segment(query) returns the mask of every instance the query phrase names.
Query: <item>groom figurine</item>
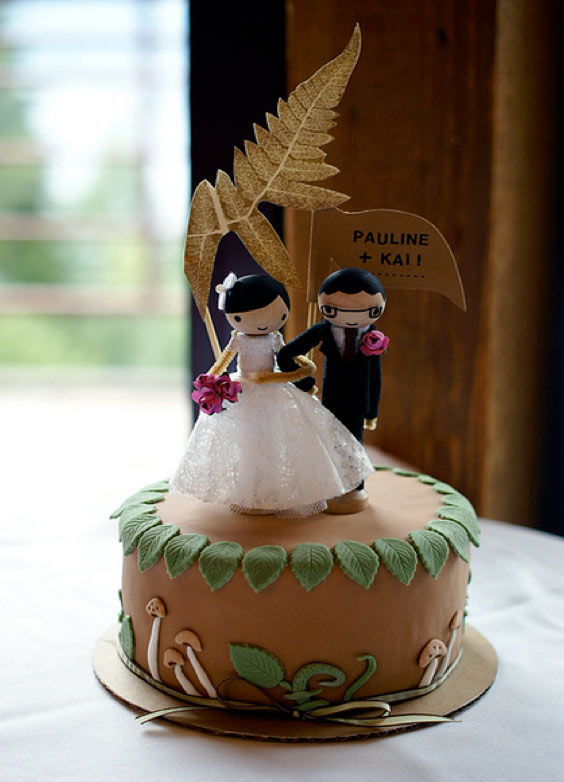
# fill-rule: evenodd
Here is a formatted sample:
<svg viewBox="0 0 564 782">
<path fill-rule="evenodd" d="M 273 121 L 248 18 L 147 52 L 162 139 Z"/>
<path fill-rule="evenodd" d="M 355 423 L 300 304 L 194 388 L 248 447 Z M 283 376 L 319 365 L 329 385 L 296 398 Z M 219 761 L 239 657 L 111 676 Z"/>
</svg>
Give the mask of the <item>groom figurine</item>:
<svg viewBox="0 0 564 782">
<path fill-rule="evenodd" d="M 364 429 L 376 429 L 381 383 L 381 368 L 380 355 L 387 348 L 388 338 L 374 328 L 374 324 L 383 313 L 386 302 L 386 295 L 380 280 L 368 270 L 347 267 L 328 276 L 321 285 L 318 295 L 318 306 L 324 320 L 308 329 L 281 349 L 277 356 L 279 368 L 285 372 L 296 370 L 295 356 L 305 354 L 318 345 L 325 358 L 323 378 L 322 402 L 350 431 L 362 443 Z M 356 490 L 328 502 L 328 513 L 354 513 L 367 506 L 368 496 L 362 483 Z M 295 383 L 297 387 L 307 392 L 313 388 L 315 381 L 312 376 Z"/>
</svg>

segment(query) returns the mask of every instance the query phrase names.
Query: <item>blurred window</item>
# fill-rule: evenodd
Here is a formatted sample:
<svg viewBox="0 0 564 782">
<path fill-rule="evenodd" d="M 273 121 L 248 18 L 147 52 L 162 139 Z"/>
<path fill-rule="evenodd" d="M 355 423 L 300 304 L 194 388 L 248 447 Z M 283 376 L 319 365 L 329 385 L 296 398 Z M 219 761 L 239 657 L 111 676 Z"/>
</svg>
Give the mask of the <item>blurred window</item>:
<svg viewBox="0 0 564 782">
<path fill-rule="evenodd" d="M 0 3 L 0 364 L 180 365 L 183 360 L 185 292 L 182 270 L 182 247 L 186 221 L 188 192 L 187 3 L 181 0 L 10 0 Z"/>
</svg>

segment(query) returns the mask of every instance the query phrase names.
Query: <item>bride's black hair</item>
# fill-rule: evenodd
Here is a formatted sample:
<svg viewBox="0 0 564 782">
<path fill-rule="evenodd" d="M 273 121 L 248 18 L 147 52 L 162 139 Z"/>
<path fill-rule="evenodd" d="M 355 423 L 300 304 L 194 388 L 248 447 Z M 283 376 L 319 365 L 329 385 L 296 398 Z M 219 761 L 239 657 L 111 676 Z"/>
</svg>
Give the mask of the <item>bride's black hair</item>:
<svg viewBox="0 0 564 782">
<path fill-rule="evenodd" d="M 259 309 L 266 306 L 280 296 L 290 310 L 290 300 L 286 289 L 282 283 L 267 275 L 258 275 L 254 274 L 239 278 L 232 287 L 226 291 L 225 308 L 225 313 L 244 312 Z"/>
</svg>

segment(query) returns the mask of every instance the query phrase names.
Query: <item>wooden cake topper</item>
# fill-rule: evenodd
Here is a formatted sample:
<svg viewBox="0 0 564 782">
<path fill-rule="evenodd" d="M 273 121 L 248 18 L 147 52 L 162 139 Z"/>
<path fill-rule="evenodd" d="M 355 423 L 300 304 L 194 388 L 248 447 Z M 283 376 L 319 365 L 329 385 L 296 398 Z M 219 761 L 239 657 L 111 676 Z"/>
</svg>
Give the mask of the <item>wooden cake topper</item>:
<svg viewBox="0 0 564 782">
<path fill-rule="evenodd" d="M 308 209 L 321 209 L 337 206 L 349 199 L 348 195 L 323 187 L 315 186 L 305 183 L 322 180 L 339 173 L 339 169 L 324 162 L 326 154 L 321 148 L 333 139 L 327 132 L 336 124 L 337 113 L 333 110 L 340 101 L 360 54 L 361 42 L 358 23 L 344 51 L 299 85 L 286 100 L 278 100 L 278 116 L 266 114 L 268 129 L 254 124 L 256 143 L 245 141 L 245 153 L 234 148 L 234 183 L 224 171 L 218 170 L 215 186 L 205 179 L 197 186 L 192 199 L 185 250 L 184 267 L 198 309 L 204 320 L 217 358 L 218 346 L 207 304 L 216 252 L 220 239 L 230 231 L 236 232 L 257 263 L 267 272 L 283 283 L 293 287 L 303 287 L 285 247 L 269 221 L 257 208 L 263 200 L 281 206 Z"/>
<path fill-rule="evenodd" d="M 354 266 L 366 269 L 379 277 L 387 289 L 407 289 L 428 290 L 442 294 L 462 309 L 466 310 L 464 291 L 454 256 L 445 238 L 434 225 L 419 215 L 392 209 L 375 209 L 358 212 L 347 212 L 334 208 L 312 212 L 310 252 L 307 291 L 307 302 L 316 302 L 319 287 L 326 276 L 337 269 Z"/>
</svg>

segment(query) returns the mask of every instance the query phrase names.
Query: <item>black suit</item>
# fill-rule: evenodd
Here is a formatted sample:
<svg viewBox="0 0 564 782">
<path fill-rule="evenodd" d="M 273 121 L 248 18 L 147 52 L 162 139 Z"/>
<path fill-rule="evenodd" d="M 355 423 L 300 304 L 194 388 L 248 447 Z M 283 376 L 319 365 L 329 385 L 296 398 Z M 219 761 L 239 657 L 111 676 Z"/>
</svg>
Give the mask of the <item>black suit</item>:
<svg viewBox="0 0 564 782">
<path fill-rule="evenodd" d="M 279 368 L 283 371 L 291 371 L 297 368 L 297 364 L 293 361 L 294 356 L 305 354 L 318 345 L 325 356 L 323 379 L 322 402 L 350 431 L 361 443 L 363 438 L 364 419 L 377 418 L 381 386 L 381 364 L 379 355 L 366 356 L 357 350 L 353 363 L 348 363 L 341 355 L 333 337 L 330 322 L 324 321 L 313 326 L 283 347 L 277 356 Z M 314 379 L 309 377 L 295 384 L 305 392 L 314 385 Z"/>
</svg>

